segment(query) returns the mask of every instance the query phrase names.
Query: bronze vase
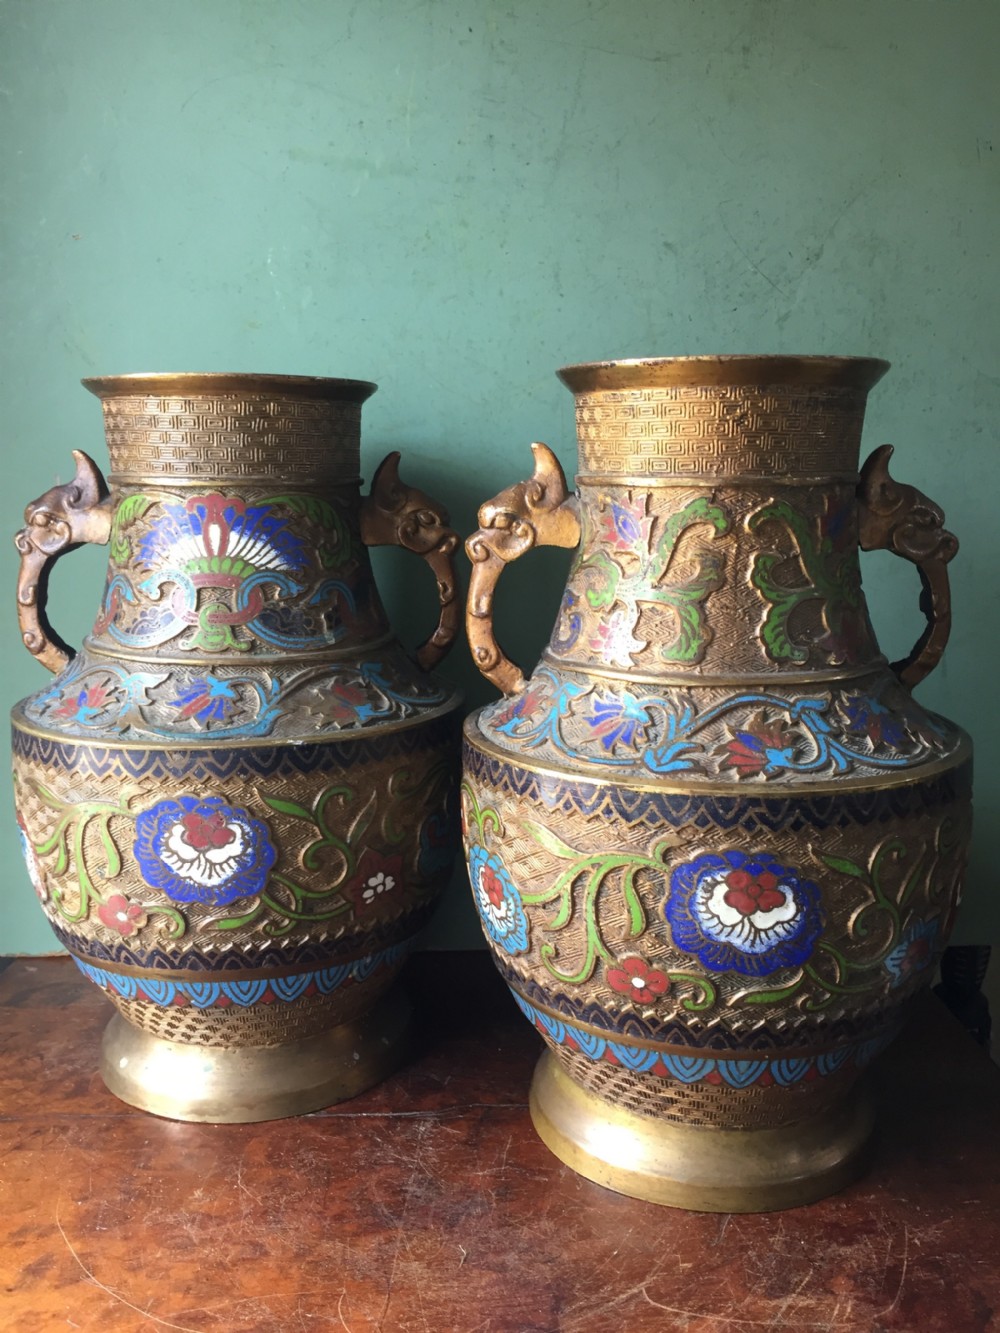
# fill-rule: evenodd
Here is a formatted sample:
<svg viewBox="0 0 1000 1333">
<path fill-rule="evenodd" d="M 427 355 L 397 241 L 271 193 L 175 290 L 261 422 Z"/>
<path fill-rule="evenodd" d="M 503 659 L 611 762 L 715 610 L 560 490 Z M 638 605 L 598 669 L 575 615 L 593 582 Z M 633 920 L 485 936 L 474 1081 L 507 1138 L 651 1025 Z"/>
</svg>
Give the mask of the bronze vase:
<svg viewBox="0 0 1000 1333">
<path fill-rule="evenodd" d="M 86 454 L 76 453 L 77 477 L 30 504 L 17 543 L 21 553 L 18 605 L 24 643 L 56 678 L 12 711 L 18 821 L 31 878 L 58 939 L 118 1009 L 104 1036 L 101 1071 L 109 1089 L 130 1104 L 180 1120 L 251 1121 L 308 1111 L 354 1095 L 389 1073 L 404 1052 L 409 1008 L 392 983 L 448 874 L 458 842 L 454 811 L 458 697 L 429 671 L 452 642 L 459 616 L 452 563 L 457 540 L 441 507 L 398 480 L 396 453 L 385 459 L 366 498 L 359 496 L 360 406 L 376 386 L 360 381 L 265 375 L 165 374 L 84 380 L 102 402 L 111 466 L 107 482 Z M 439 627 L 413 658 L 395 641 L 374 586 L 367 547 L 395 543 L 421 554 L 436 575 L 441 605 Z M 45 617 L 45 588 L 52 560 L 83 542 L 109 543 L 108 575 L 97 622 L 77 655 L 57 637 Z"/>
<path fill-rule="evenodd" d="M 547 1046 L 531 1090 L 533 1124 L 555 1155 L 587 1177 L 625 1194 L 699 1210 L 757 1211 L 808 1202 L 843 1186 L 861 1170 L 873 1118 L 860 1074 L 898 1030 L 913 996 L 927 985 L 958 901 L 970 820 L 971 742 L 960 729 L 922 708 L 910 691 L 938 662 L 950 625 L 947 564 L 958 546 L 937 506 L 887 473 L 890 445 L 876 450 L 858 475 L 859 447 L 867 393 L 888 367 L 883 361 L 829 357 L 689 357 L 570 366 L 558 373 L 575 395 L 579 453 L 578 493 L 570 496 L 553 453 L 536 443 L 534 476 L 484 505 L 468 549 L 474 568 L 466 623 L 476 663 L 507 697 L 470 717 L 465 730 L 463 821 L 473 893 L 497 965 Z M 529 680 L 499 649 L 491 627 L 494 590 L 503 566 L 540 543 L 575 549 L 553 637 Z M 862 594 L 858 549 L 888 548 L 919 566 L 928 628 L 909 658 L 891 666 L 879 651 Z"/>
</svg>

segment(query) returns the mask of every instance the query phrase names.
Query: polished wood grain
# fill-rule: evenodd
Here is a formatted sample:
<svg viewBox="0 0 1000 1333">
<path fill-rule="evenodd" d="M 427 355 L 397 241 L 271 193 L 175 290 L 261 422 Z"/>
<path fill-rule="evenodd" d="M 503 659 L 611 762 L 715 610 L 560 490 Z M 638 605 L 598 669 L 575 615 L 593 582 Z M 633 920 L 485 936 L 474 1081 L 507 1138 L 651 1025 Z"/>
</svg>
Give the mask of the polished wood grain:
<svg viewBox="0 0 1000 1333">
<path fill-rule="evenodd" d="M 719 1217 L 678 1212 L 616 1196 L 575 1176 L 542 1148 L 529 1123 L 525 1094 L 540 1042 L 511 1003 L 484 955 L 435 954 L 414 959 L 408 983 L 423 1015 L 423 1040 L 408 1068 L 384 1086 L 327 1112 L 268 1124 L 215 1126 L 170 1123 L 130 1109 L 107 1094 L 95 1072 L 99 1037 L 111 1008 L 66 960 L 17 960 L 0 975 L 0 1328 L 16 1332 L 182 1330 L 192 1333 L 625 1333 L 868 1332 L 975 1333 L 1000 1328 L 1000 1073 L 937 1000 L 928 999 L 916 1022 L 885 1058 L 880 1077 L 883 1125 L 874 1170 L 864 1182 L 822 1203 L 782 1214 Z"/>
</svg>

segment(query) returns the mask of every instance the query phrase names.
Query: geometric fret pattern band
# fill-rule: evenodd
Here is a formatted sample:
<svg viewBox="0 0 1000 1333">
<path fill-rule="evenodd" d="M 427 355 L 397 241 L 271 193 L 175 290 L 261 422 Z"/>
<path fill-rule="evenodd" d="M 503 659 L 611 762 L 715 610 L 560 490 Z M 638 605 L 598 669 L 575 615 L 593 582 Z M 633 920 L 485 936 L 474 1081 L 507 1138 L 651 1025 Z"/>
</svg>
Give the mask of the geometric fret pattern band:
<svg viewBox="0 0 1000 1333">
<path fill-rule="evenodd" d="M 706 385 L 644 388 L 581 394 L 576 398 L 580 474 L 665 477 L 710 475 L 715 483 L 730 477 L 816 476 L 855 471 L 864 393 L 854 388 L 805 389 L 801 392 Z"/>
</svg>

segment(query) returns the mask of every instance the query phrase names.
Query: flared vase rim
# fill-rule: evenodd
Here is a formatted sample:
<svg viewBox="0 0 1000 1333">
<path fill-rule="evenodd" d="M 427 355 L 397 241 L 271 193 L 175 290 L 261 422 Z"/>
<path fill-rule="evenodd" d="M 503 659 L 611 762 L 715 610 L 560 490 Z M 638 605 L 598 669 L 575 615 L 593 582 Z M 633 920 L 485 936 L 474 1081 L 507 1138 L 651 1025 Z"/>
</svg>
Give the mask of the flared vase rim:
<svg viewBox="0 0 1000 1333">
<path fill-rule="evenodd" d="M 85 388 L 102 400 L 120 396 L 141 396 L 164 397 L 203 393 L 236 394 L 274 394 L 340 401 L 363 402 L 377 390 L 377 383 L 359 379 L 248 372 L 134 372 L 122 374 L 82 378 L 81 382 Z"/>
<path fill-rule="evenodd" d="M 877 358 L 853 356 L 774 354 L 699 354 L 659 357 L 629 358 L 569 364 L 556 371 L 557 377 L 574 393 L 580 393 L 648 388 L 696 386 L 835 388 L 843 387 L 867 391 L 890 370 L 890 362 Z"/>
</svg>

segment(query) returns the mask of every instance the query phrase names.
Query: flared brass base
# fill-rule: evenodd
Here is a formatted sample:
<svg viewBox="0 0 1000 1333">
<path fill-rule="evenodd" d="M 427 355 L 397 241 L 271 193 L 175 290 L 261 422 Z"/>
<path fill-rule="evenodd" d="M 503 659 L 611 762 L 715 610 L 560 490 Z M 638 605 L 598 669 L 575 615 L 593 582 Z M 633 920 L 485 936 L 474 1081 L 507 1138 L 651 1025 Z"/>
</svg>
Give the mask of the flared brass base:
<svg viewBox="0 0 1000 1333">
<path fill-rule="evenodd" d="M 660 1204 L 706 1212 L 762 1212 L 802 1205 L 832 1194 L 855 1180 L 864 1171 L 874 1116 L 865 1093 L 857 1093 L 818 1117 L 778 1129 L 728 1130 L 684 1126 L 614 1107 L 573 1083 L 547 1051 L 537 1066 L 529 1097 L 533 1124 L 546 1146 L 563 1162 L 584 1177 L 619 1193 Z"/>
<path fill-rule="evenodd" d="M 105 1031 L 102 1043 L 101 1075 L 110 1092 L 128 1104 L 169 1119 L 213 1123 L 257 1122 L 310 1112 L 352 1098 L 387 1077 L 401 1062 L 410 1025 L 410 1005 L 398 990 L 393 990 L 362 1018 L 296 1042 L 268 1047 L 216 1047 L 169 1041 L 136 1028 L 116 1013 Z"/>
</svg>

